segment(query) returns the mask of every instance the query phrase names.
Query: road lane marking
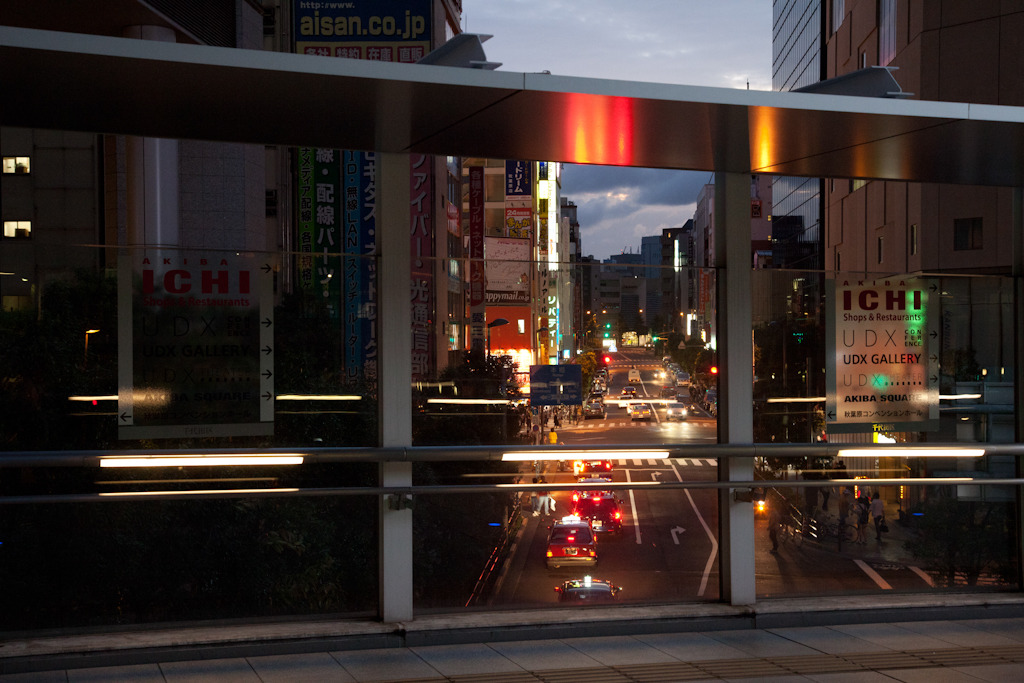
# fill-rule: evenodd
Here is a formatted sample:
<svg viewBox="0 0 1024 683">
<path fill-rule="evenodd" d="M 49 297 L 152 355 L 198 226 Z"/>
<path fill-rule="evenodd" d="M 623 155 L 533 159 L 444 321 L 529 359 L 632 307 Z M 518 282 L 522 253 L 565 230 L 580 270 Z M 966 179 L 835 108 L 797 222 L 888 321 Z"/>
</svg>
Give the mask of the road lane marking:
<svg viewBox="0 0 1024 683">
<path fill-rule="evenodd" d="M 854 561 L 870 579 L 871 578 L 882 590 L 892 590 L 892 586 L 887 582 L 872 568 L 866 563 L 859 559 L 855 559 Z"/>
<path fill-rule="evenodd" d="M 712 546 L 702 577 L 702 580 L 697 595 L 699 597 L 703 597 L 707 588 L 710 573 L 717 555 L 718 549 L 718 542 L 707 523 L 701 514 L 688 488 L 683 490 L 690 503 Z M 680 474 L 673 463 L 672 468 L 679 481 L 684 481 Z"/>
<path fill-rule="evenodd" d="M 640 529 L 639 528 L 639 519 L 636 508 L 634 493 L 633 488 L 628 489 L 628 490 L 635 534 L 636 544 L 642 544 Z M 631 484 L 630 474 L 630 470 L 625 470 L 627 482 Z"/>
<path fill-rule="evenodd" d="M 908 569 L 915 573 L 920 577 L 931 587 L 935 587 L 932 577 L 918 567 L 914 566 L 908 566 Z"/>
</svg>

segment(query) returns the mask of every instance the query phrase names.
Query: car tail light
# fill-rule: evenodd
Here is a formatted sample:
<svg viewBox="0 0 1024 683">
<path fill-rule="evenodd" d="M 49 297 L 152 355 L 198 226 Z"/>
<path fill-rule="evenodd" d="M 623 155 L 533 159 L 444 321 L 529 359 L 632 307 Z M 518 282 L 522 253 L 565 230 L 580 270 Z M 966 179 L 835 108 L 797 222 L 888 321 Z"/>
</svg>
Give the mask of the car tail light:
<svg viewBox="0 0 1024 683">
<path fill-rule="evenodd" d="M 548 551 L 547 549 L 546 556 L 549 557 L 553 557 L 553 551 L 549 549 Z"/>
<path fill-rule="evenodd" d="M 621 518 L 621 513 L 620 511 L 616 511 L 614 515 L 614 517 L 616 520 L 620 520 Z"/>
<path fill-rule="evenodd" d="M 592 549 L 589 550 L 589 555 L 592 557 L 596 556 L 596 550 Z"/>
<path fill-rule="evenodd" d="M 570 543 L 574 542 L 575 538 L 574 536 L 570 536 L 567 538 L 567 542 Z"/>
<path fill-rule="evenodd" d="M 592 500 L 595 502 L 600 502 L 601 498 L 600 496 L 594 496 Z"/>
<path fill-rule="evenodd" d="M 612 469 L 612 465 L 610 462 L 606 462 L 605 465 L 605 469 L 608 470 Z"/>
<path fill-rule="evenodd" d="M 578 502 L 580 498 L 580 496 L 579 494 L 574 492 L 572 496 L 573 503 L 574 502 Z"/>
</svg>

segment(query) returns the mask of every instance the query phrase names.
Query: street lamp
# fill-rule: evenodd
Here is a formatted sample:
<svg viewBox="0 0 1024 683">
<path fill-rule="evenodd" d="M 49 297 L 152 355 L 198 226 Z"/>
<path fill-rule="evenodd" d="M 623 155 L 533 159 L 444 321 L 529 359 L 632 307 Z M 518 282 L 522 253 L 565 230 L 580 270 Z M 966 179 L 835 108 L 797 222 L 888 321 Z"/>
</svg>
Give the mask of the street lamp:
<svg viewBox="0 0 1024 683">
<path fill-rule="evenodd" d="M 496 319 L 486 324 L 487 332 L 487 352 L 488 358 L 491 354 L 491 341 L 490 343 L 491 334 L 490 332 L 491 328 L 500 326 L 508 324 L 510 322 L 506 319 L 502 318 L 496 318 Z"/>
</svg>

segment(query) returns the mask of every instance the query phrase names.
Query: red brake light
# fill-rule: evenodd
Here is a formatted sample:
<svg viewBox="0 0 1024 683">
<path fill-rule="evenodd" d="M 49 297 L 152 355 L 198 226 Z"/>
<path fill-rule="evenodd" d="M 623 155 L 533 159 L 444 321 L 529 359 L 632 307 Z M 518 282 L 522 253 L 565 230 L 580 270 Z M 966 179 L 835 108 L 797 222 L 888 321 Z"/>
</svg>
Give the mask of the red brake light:
<svg viewBox="0 0 1024 683">
<path fill-rule="evenodd" d="M 579 494 L 574 492 L 572 496 L 573 503 L 578 501 L 580 497 Z"/>
<path fill-rule="evenodd" d="M 621 513 L 620 511 L 616 511 L 614 515 L 615 519 L 621 519 Z"/>
<path fill-rule="evenodd" d="M 574 542 L 575 538 L 574 536 L 570 536 L 567 538 L 567 542 L 571 543 Z"/>
<path fill-rule="evenodd" d="M 605 468 L 606 470 L 610 470 L 612 467 L 612 466 L 610 462 L 606 462 L 605 464 Z"/>
<path fill-rule="evenodd" d="M 594 502 L 600 502 L 601 498 L 599 495 L 598 496 L 594 496 L 593 499 Z"/>
</svg>

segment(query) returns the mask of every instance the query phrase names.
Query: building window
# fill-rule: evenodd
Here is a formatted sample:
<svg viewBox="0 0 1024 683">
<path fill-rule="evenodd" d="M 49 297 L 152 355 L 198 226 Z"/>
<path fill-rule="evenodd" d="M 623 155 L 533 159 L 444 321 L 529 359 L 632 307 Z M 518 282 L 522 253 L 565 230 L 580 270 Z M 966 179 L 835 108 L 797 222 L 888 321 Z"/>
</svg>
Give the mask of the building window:
<svg viewBox="0 0 1024 683">
<path fill-rule="evenodd" d="M 884 244 L 884 240 L 883 236 L 877 236 L 877 263 L 881 264 L 883 262 Z"/>
<path fill-rule="evenodd" d="M 840 254 L 838 250 L 834 252 L 834 268 L 836 272 L 841 271 L 841 263 Z"/>
<path fill-rule="evenodd" d="M 859 68 L 863 69 L 867 67 L 867 56 L 866 52 L 861 52 L 859 56 Z"/>
<path fill-rule="evenodd" d="M 855 179 L 851 181 L 850 188 L 850 192 L 854 192 L 867 185 L 868 181 L 861 179 Z"/>
<path fill-rule="evenodd" d="M 918 249 L 918 224 L 911 224 L 909 232 L 909 251 L 910 255 L 917 255 Z"/>
<path fill-rule="evenodd" d="M 954 220 L 954 250 L 973 250 L 982 248 L 982 217 L 974 217 L 972 218 L 963 218 Z"/>
<path fill-rule="evenodd" d="M 878 9 L 878 46 L 879 64 L 886 67 L 896 55 L 896 0 L 879 0 Z"/>
<path fill-rule="evenodd" d="M 832 0 L 832 34 L 839 30 L 845 16 L 844 0 Z"/>
<path fill-rule="evenodd" d="M 5 238 L 29 238 L 31 235 L 31 221 L 4 221 L 3 226 Z"/>
<path fill-rule="evenodd" d="M 30 157 L 3 157 L 2 164 L 2 170 L 3 174 L 26 174 L 30 172 Z"/>
</svg>

